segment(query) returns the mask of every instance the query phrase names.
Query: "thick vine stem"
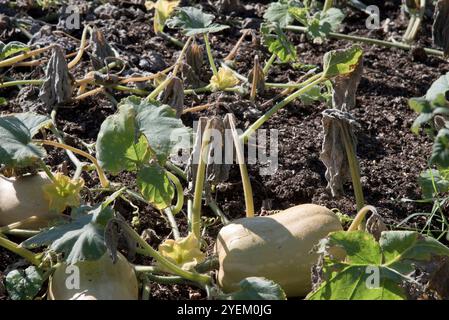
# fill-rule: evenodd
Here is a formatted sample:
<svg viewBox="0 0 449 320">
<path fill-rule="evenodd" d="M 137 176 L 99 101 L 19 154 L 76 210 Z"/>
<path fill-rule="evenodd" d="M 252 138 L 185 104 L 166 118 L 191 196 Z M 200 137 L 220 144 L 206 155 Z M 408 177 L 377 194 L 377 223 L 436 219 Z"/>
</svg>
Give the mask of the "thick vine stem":
<svg viewBox="0 0 449 320">
<path fill-rule="evenodd" d="M 37 49 L 20 54 L 16 56 L 11 57 L 11 58 L 0 61 L 0 68 L 11 66 L 17 63 L 29 58 L 43 53 L 54 48 L 54 45 L 50 45 L 48 46 L 43 48 Z"/>
<path fill-rule="evenodd" d="M 47 145 L 62 149 L 69 150 L 76 154 L 78 154 L 88 159 L 92 162 L 96 169 L 100 180 L 100 182 L 103 188 L 107 188 L 110 184 L 103 170 L 99 164 L 96 158 L 91 155 L 88 153 L 71 146 L 57 142 L 46 140 L 33 140 L 33 142 L 45 145 Z"/>
<path fill-rule="evenodd" d="M 276 59 L 277 57 L 277 55 L 273 53 L 269 59 L 266 63 L 263 69 L 264 74 L 267 75 L 268 75 L 269 70 Z"/>
<path fill-rule="evenodd" d="M 374 207 L 369 205 L 360 209 L 357 214 L 349 228 L 348 228 L 347 232 L 357 231 L 362 224 L 367 214 L 367 213 L 371 212 L 373 213 L 377 213 L 377 209 Z"/>
<path fill-rule="evenodd" d="M 324 78 L 322 73 L 318 74 L 320 75 L 316 75 L 314 81 L 310 82 L 305 86 L 296 91 L 274 106 L 248 128 L 240 137 L 245 144 L 248 141 L 249 137 L 267 121 L 277 112 L 281 109 L 300 96 L 308 91 L 313 87 L 318 84 L 326 80 L 326 78 Z"/>
<path fill-rule="evenodd" d="M 125 222 L 121 221 L 117 221 L 127 234 L 135 241 L 139 244 L 142 249 L 140 252 L 155 259 L 163 268 L 174 274 L 182 277 L 188 280 L 204 285 L 211 283 L 212 280 L 210 276 L 203 274 L 198 273 L 184 270 L 167 259 L 154 249 L 143 239 L 129 226 Z"/>
<path fill-rule="evenodd" d="M 25 259 L 32 264 L 36 266 L 39 266 L 41 262 L 40 261 L 37 257 L 37 255 L 32 252 L 5 238 L 0 234 L 0 246 L 20 256 Z"/>
<path fill-rule="evenodd" d="M 209 152 L 210 145 L 212 133 L 211 126 L 211 120 L 208 120 L 203 134 L 201 148 L 199 156 L 199 161 L 197 169 L 193 202 L 192 206 L 191 227 L 192 232 L 198 240 L 201 239 L 201 210 L 202 200 L 207 162 L 207 156 Z"/>
<path fill-rule="evenodd" d="M 8 87 L 26 85 L 34 85 L 39 86 L 43 84 L 45 82 L 42 80 L 17 80 L 13 81 L 5 82 L 0 82 L 0 88 L 4 88 Z"/>
<path fill-rule="evenodd" d="M 334 33 L 332 32 L 327 35 L 328 37 L 340 40 L 347 40 L 353 42 L 367 43 L 368 44 L 377 45 L 390 48 L 396 48 L 409 51 L 413 50 L 413 46 L 406 44 L 398 42 L 393 42 L 363 37 L 351 35 L 347 35 L 339 33 Z M 444 52 L 439 50 L 427 48 L 422 48 L 427 54 L 440 57 L 444 57 Z M 289 25 L 285 27 L 286 30 L 302 32 L 307 32 L 307 28 L 299 26 Z"/>
<path fill-rule="evenodd" d="M 322 12 L 324 13 L 328 11 L 329 9 L 333 7 L 333 0 L 326 0 L 324 4 Z"/>
<path fill-rule="evenodd" d="M 245 202 L 246 210 L 246 217 L 254 217 L 254 204 L 252 188 L 245 160 L 244 152 L 242 147 L 242 143 L 237 132 L 235 122 L 235 118 L 233 114 L 228 114 L 228 118 L 236 151 L 237 158 L 240 170 L 243 187 L 244 193 Z"/>
</svg>

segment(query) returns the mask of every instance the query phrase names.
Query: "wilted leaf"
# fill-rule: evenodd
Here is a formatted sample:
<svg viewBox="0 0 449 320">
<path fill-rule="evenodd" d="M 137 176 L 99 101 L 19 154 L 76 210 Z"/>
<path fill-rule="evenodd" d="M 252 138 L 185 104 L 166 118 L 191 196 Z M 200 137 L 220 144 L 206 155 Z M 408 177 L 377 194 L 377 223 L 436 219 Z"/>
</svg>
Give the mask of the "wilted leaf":
<svg viewBox="0 0 449 320">
<path fill-rule="evenodd" d="M 49 209 L 53 211 L 58 213 L 62 213 L 67 207 L 76 207 L 80 205 L 80 192 L 84 185 L 84 180 L 80 178 L 75 180 L 61 173 L 57 173 L 54 175 L 55 181 L 49 184 L 43 186 L 44 197 L 49 201 Z"/>
<path fill-rule="evenodd" d="M 14 41 L 10 42 L 6 44 L 0 41 L 0 60 L 3 60 L 7 58 L 16 54 L 17 53 L 29 51 L 30 49 L 27 45 L 20 42 Z"/>
<path fill-rule="evenodd" d="M 164 28 L 166 22 L 171 15 L 179 4 L 181 0 L 159 0 L 155 2 L 153 1 L 145 1 L 145 5 L 148 10 L 155 9 L 154 20 L 154 33 L 162 32 Z"/>
<path fill-rule="evenodd" d="M 183 65 L 183 69 L 182 71 L 184 80 L 186 84 L 194 88 L 202 87 L 202 82 L 200 76 L 204 60 L 204 52 L 201 46 L 196 43 L 194 40 L 191 45 L 187 48 L 185 56 L 186 63 Z"/>
<path fill-rule="evenodd" d="M 164 209 L 170 206 L 175 192 L 173 187 L 164 169 L 157 164 L 152 164 L 146 166 L 139 170 L 137 177 L 137 185 L 141 193 L 144 198 L 158 209 Z"/>
<path fill-rule="evenodd" d="M 363 50 L 359 46 L 355 45 L 350 48 L 342 50 L 333 50 L 328 52 L 324 55 L 323 62 L 323 71 L 326 78 L 330 79 L 336 76 L 342 76 L 347 75 L 355 71 L 361 60 L 363 56 Z"/>
<path fill-rule="evenodd" d="M 186 270 L 191 270 L 197 265 L 205 260 L 205 253 L 201 251 L 199 246 L 200 242 L 192 232 L 187 237 L 176 240 L 169 239 L 164 241 L 159 247 L 159 253 L 166 258 L 183 269 Z"/>
<path fill-rule="evenodd" d="M 331 191 L 333 197 L 339 197 L 344 194 L 343 189 L 343 184 L 351 179 L 347 154 L 344 142 L 344 134 L 342 130 L 346 130 L 349 135 L 351 140 L 350 142 L 354 151 L 356 150 L 357 141 L 353 131 L 356 123 L 353 117 L 348 113 L 333 109 L 328 109 L 323 112 L 322 124 L 323 124 L 324 137 L 320 159 L 323 162 L 327 169 L 325 175 L 326 179 L 328 182 L 327 189 Z"/>
<path fill-rule="evenodd" d="M 273 281 L 264 278 L 258 277 L 250 277 L 245 279 L 244 279 L 239 283 L 240 289 L 239 291 L 226 295 L 219 296 L 220 298 L 228 300 L 287 300 L 285 293 L 280 285 L 279 285 Z"/>
<path fill-rule="evenodd" d="M 270 53 L 274 54 L 284 63 L 296 60 L 297 56 L 296 49 L 294 45 L 287 39 L 287 37 L 283 31 L 279 26 L 269 26 L 263 23 L 261 27 L 261 32 L 265 46 L 267 46 Z"/>
<path fill-rule="evenodd" d="M 106 62 L 107 58 L 114 58 L 118 55 L 116 51 L 110 46 L 101 30 L 94 28 L 91 34 L 90 46 L 92 51 L 91 60 L 93 66 L 96 71 L 106 66 Z"/>
<path fill-rule="evenodd" d="M 172 18 L 167 21 L 167 25 L 171 28 L 178 28 L 182 29 L 184 33 L 188 36 L 193 36 L 198 34 L 202 34 L 215 33 L 223 30 L 229 28 L 229 26 L 212 23 L 215 17 L 214 15 L 205 13 L 200 9 L 193 7 L 180 7 L 182 8 L 177 8 L 176 13 Z"/>
<path fill-rule="evenodd" d="M 218 91 L 222 90 L 236 86 L 239 82 L 233 71 L 227 68 L 225 68 L 221 67 L 218 71 L 217 75 L 213 75 L 210 81 L 210 86 L 211 84 L 212 91 Z"/>
<path fill-rule="evenodd" d="M 5 280 L 6 289 L 7 289 L 9 296 L 13 300 L 33 300 L 36 295 L 38 294 L 41 289 L 43 284 L 46 280 L 43 276 L 42 272 L 34 266 L 30 266 L 24 270 L 18 269 L 13 270 L 8 273 Z"/>
<path fill-rule="evenodd" d="M 258 56 L 256 54 L 254 61 L 254 65 L 248 77 L 248 80 L 250 84 L 251 82 L 251 86 L 255 85 L 255 89 L 257 93 L 262 94 L 265 92 L 265 74 L 264 74 L 262 66 L 260 64 Z"/>
<path fill-rule="evenodd" d="M 168 105 L 176 110 L 176 117 L 180 118 L 184 109 L 184 85 L 182 80 L 177 77 L 173 77 L 162 93 L 161 102 L 164 104 Z"/>
<path fill-rule="evenodd" d="M 67 102 L 71 99 L 73 91 L 73 78 L 69 71 L 66 59 L 61 47 L 55 46 L 51 57 L 48 63 L 45 73 L 45 80 L 40 90 L 39 97 L 41 101 L 45 103 L 49 108 Z"/>
<path fill-rule="evenodd" d="M 27 248 L 35 248 L 44 246 L 48 246 L 53 252 L 64 254 L 65 261 L 69 264 L 75 264 L 79 261 L 92 260 L 97 260 L 103 256 L 106 251 L 104 236 L 105 228 L 107 223 L 113 216 L 113 212 L 109 207 L 103 208 L 103 205 L 98 205 L 85 214 L 80 215 L 72 222 L 54 227 L 38 234 L 25 241 L 21 245 Z"/>
<path fill-rule="evenodd" d="M 433 42 L 436 46 L 443 48 L 445 56 L 449 56 L 449 1 L 445 0 L 438 0 L 435 7 L 434 23 L 432 28 Z"/>
<path fill-rule="evenodd" d="M 372 235 L 362 231 L 349 232 L 340 231 L 331 234 L 320 242 L 319 252 L 323 258 L 323 263 L 321 267 L 321 282 L 313 293 L 308 295 L 307 299 L 316 300 L 397 300 L 408 299 L 404 287 L 408 284 L 413 284 L 414 280 L 409 275 L 418 267 L 427 265 L 440 257 L 449 255 L 449 249 L 435 239 L 410 231 L 393 231 L 383 232 L 379 242 L 376 242 Z M 334 249 L 342 250 L 346 253 L 344 261 L 329 254 Z"/>
<path fill-rule="evenodd" d="M 363 71 L 363 57 L 359 61 L 357 66 L 354 71 L 346 75 L 337 77 L 333 79 L 333 85 L 332 100 L 333 108 L 344 111 L 350 111 L 355 107 L 356 103 L 356 95 L 359 84 L 362 77 Z"/>
<path fill-rule="evenodd" d="M 29 113 L 24 113 L 1 117 L 0 118 L 0 163 L 11 168 L 22 168 L 31 166 L 39 161 L 46 155 L 45 149 L 32 143 L 32 138 L 40 129 L 51 125 L 51 119 L 45 116 L 27 112 Z"/>
</svg>

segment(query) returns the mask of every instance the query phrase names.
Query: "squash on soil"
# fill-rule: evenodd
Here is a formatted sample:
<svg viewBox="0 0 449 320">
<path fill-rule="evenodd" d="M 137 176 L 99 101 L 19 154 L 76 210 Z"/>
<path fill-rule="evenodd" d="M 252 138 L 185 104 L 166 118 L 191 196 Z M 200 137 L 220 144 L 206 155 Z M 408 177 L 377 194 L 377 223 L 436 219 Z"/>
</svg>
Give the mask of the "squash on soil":
<svg viewBox="0 0 449 320">
<path fill-rule="evenodd" d="M 251 276 L 264 277 L 278 283 L 289 297 L 303 297 L 311 290 L 311 267 L 317 261 L 318 255 L 310 251 L 323 238 L 325 238 L 330 232 L 342 230 L 342 226 L 337 216 L 330 210 L 321 206 L 310 204 L 305 204 L 290 208 L 279 213 L 270 216 L 239 219 L 222 228 L 218 236 L 216 248 L 220 265 L 218 277 L 218 283 L 226 293 L 238 290 L 240 281 Z"/>
<path fill-rule="evenodd" d="M 123 255 L 118 254 L 115 265 L 107 253 L 98 260 L 94 261 L 84 261 L 76 263 L 74 267 L 78 267 L 79 272 L 75 269 L 67 269 L 67 265 L 63 264 L 57 268 L 51 277 L 49 282 L 48 295 L 49 300 L 138 300 L 138 282 L 134 268 Z M 75 278 L 79 276 L 79 280 Z"/>
</svg>

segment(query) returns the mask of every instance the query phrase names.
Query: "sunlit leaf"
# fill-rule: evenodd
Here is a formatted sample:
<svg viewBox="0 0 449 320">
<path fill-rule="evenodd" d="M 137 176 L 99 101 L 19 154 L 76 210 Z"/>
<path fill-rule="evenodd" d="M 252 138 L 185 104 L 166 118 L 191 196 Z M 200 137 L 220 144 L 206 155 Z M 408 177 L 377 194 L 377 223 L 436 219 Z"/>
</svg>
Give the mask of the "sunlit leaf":
<svg viewBox="0 0 449 320">
<path fill-rule="evenodd" d="M 3 60 L 9 57 L 21 52 L 25 52 L 30 50 L 29 46 L 20 42 L 14 41 L 10 42 L 6 44 L 0 41 L 0 60 Z"/>
<path fill-rule="evenodd" d="M 282 27 L 284 27 L 292 23 L 294 19 L 293 18 L 291 12 L 288 10 L 293 7 L 300 7 L 300 1 L 284 0 L 279 0 L 281 1 L 271 3 L 264 14 L 263 18 L 267 21 L 272 23 L 277 24 Z"/>
<path fill-rule="evenodd" d="M 24 113 L 0 117 L 0 163 L 12 168 L 19 168 L 31 166 L 39 161 L 46 155 L 45 149 L 31 142 L 33 137 L 40 129 L 51 126 L 52 121 L 49 117 L 27 112 L 29 113 Z"/>
<path fill-rule="evenodd" d="M 363 51 L 360 46 L 355 45 L 350 48 L 342 50 L 333 50 L 326 53 L 323 59 L 323 68 L 324 76 L 329 79 L 338 76 L 346 75 L 350 73 L 354 72 L 363 56 Z"/>
<path fill-rule="evenodd" d="M 339 231 L 331 234 L 325 239 L 320 242 L 319 251 L 323 256 L 323 263 L 320 267 L 321 273 L 321 280 L 315 291 L 308 295 L 307 299 L 316 300 L 397 300 L 407 299 L 407 294 L 404 288 L 404 284 L 412 284 L 416 282 L 409 276 L 414 270 L 432 263 L 436 258 L 449 256 L 449 249 L 433 238 L 410 231 L 391 231 L 383 232 L 378 243 L 371 234 L 361 231 L 351 232 Z M 346 256 L 343 260 L 330 253 L 336 250 L 343 250 Z"/>
<path fill-rule="evenodd" d="M 205 13 L 200 9 L 193 7 L 181 7 L 176 10 L 176 14 L 171 18 L 167 21 L 167 25 L 171 28 L 178 28 L 182 29 L 187 36 L 191 36 L 199 34 L 215 33 L 223 30 L 229 28 L 229 26 L 213 23 L 214 15 Z"/>
<path fill-rule="evenodd" d="M 279 26 L 269 26 L 264 23 L 261 27 L 261 31 L 263 39 L 264 44 L 268 49 L 270 53 L 274 54 L 284 63 L 296 60 L 297 56 L 296 49 L 294 45 L 287 39 L 287 37 L 283 31 Z"/>
<path fill-rule="evenodd" d="M 69 264 L 75 264 L 79 261 L 92 260 L 97 260 L 103 256 L 106 251 L 104 236 L 106 224 L 113 216 L 113 211 L 108 207 L 104 208 L 101 204 L 78 216 L 72 222 L 54 227 L 48 230 L 42 232 L 30 238 L 20 245 L 30 249 L 44 246 L 48 246 L 53 252 L 64 254 L 65 261 Z"/>
<path fill-rule="evenodd" d="M 171 183 L 164 169 L 157 164 L 154 164 L 143 167 L 138 173 L 137 178 L 137 185 L 141 193 L 144 198 L 158 209 L 164 209 L 170 206 L 174 195 L 174 188 Z"/>
<path fill-rule="evenodd" d="M 430 161 L 433 164 L 435 164 L 443 168 L 449 168 L 449 129 L 443 127 L 438 133 L 435 139 L 432 151 L 432 155 Z"/>
</svg>

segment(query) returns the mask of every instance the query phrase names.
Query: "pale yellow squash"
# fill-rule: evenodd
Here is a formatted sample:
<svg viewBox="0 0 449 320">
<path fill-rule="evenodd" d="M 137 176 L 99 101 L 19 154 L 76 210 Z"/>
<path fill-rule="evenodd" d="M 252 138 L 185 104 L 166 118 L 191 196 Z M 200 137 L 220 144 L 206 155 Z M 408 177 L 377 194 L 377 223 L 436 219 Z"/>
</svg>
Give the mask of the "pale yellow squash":
<svg viewBox="0 0 449 320">
<path fill-rule="evenodd" d="M 288 297 L 304 297 L 311 289 L 311 266 L 317 262 L 318 255 L 310 252 L 320 239 L 325 238 L 330 232 L 342 230 L 341 222 L 332 211 L 324 207 L 311 204 L 306 204 L 290 208 L 279 213 L 270 216 L 239 219 L 222 228 L 218 236 L 216 248 L 220 264 L 218 276 L 218 283 L 226 293 L 237 290 L 239 282 L 245 278 L 252 276 L 265 277 L 278 283 L 284 290 Z"/>
<path fill-rule="evenodd" d="M 119 254 L 115 265 L 107 253 L 102 257 L 96 261 L 86 261 L 80 262 L 68 268 L 65 264 L 59 266 L 51 277 L 49 282 L 48 295 L 49 300 L 138 300 L 138 283 L 134 268 L 123 255 Z"/>
<path fill-rule="evenodd" d="M 26 224 L 20 228 L 32 228 L 45 227 L 51 219 L 56 218 L 58 214 L 49 212 L 49 202 L 45 199 L 42 187 L 52 182 L 43 171 L 37 174 L 14 178 L 7 178 L 0 175 L 0 226 L 4 226 L 13 223 L 22 221 L 33 216 L 40 218 L 37 222 Z"/>
</svg>

